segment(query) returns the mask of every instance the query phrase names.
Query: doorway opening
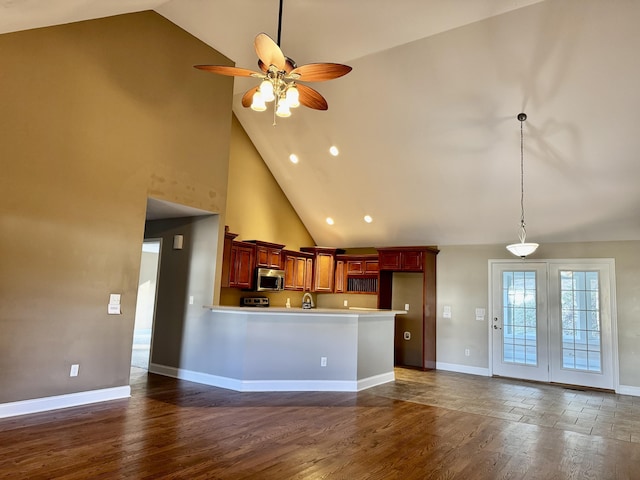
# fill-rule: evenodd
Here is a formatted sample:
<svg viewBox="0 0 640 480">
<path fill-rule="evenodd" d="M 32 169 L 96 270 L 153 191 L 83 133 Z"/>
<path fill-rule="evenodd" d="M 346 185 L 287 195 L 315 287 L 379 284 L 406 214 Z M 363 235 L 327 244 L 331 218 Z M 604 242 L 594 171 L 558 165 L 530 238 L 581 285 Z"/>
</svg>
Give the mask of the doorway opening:
<svg viewBox="0 0 640 480">
<path fill-rule="evenodd" d="M 153 334 L 158 278 L 160 262 L 161 239 L 148 239 L 143 242 L 137 296 L 131 362 L 132 367 L 145 370 L 149 368 Z"/>
</svg>

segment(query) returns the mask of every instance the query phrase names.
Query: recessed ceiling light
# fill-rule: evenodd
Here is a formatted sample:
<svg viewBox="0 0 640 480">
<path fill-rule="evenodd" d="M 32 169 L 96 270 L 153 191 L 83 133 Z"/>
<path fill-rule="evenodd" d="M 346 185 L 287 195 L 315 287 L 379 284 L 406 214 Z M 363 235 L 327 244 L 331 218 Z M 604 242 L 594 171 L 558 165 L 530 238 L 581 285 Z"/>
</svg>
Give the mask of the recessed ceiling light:
<svg viewBox="0 0 640 480">
<path fill-rule="evenodd" d="M 367 223 L 371 223 L 373 220 L 371 216 L 369 215 L 365 215 L 364 217 L 364 221 Z"/>
<path fill-rule="evenodd" d="M 334 224 L 334 220 L 330 217 L 327 217 L 326 219 L 326 223 L 330 225 L 333 225 Z"/>
<path fill-rule="evenodd" d="M 335 146 L 331 146 L 329 150 L 330 154 L 334 156 L 338 156 L 339 155 L 339 151 L 337 147 Z"/>
<path fill-rule="evenodd" d="M 297 164 L 299 160 L 297 155 L 295 154 L 291 154 L 289 157 L 290 161 L 295 164 Z"/>
</svg>

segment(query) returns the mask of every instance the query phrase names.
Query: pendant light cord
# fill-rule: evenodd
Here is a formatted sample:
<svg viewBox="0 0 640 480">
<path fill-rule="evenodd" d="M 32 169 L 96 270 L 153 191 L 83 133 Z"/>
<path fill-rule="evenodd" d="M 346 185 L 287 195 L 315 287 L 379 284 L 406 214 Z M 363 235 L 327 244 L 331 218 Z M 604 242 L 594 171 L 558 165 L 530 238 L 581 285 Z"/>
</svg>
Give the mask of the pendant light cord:
<svg viewBox="0 0 640 480">
<path fill-rule="evenodd" d="M 520 165 L 521 169 L 521 225 L 520 241 L 524 243 L 526 236 L 525 220 L 524 207 L 524 178 L 523 145 L 523 126 L 524 120 L 520 120 L 521 124 L 520 141 L 520 147 L 521 161 Z"/>
</svg>

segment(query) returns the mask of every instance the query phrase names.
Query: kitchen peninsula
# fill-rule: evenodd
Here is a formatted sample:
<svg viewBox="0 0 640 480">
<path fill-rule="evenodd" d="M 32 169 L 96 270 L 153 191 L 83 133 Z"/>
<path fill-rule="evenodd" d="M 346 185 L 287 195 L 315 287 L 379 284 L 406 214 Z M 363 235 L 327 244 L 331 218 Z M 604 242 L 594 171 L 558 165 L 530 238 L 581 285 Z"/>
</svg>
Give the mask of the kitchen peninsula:
<svg viewBox="0 0 640 480">
<path fill-rule="evenodd" d="M 238 391 L 358 391 L 394 380 L 394 315 L 406 313 L 402 311 L 363 309 L 349 309 L 255 308 L 220 306 L 205 306 L 210 311 L 201 317 L 200 331 L 202 335 L 200 345 L 201 352 L 190 352 L 203 358 L 200 371 L 156 372 Z"/>
</svg>

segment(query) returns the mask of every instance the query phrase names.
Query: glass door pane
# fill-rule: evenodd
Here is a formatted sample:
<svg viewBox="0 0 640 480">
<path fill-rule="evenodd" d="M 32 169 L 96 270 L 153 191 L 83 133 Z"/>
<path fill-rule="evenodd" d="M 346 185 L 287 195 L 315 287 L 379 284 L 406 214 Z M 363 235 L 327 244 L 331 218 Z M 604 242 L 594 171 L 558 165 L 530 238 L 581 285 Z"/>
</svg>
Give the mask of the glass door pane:
<svg viewBox="0 0 640 480">
<path fill-rule="evenodd" d="M 546 265 L 537 263 L 499 263 L 492 264 L 492 309 L 493 313 L 492 324 L 492 372 L 497 375 L 541 381 L 549 381 L 548 358 L 546 283 Z"/>
<path fill-rule="evenodd" d="M 600 333 L 599 272 L 595 271 L 580 271 L 560 270 L 560 291 L 562 327 L 562 367 L 566 369 L 582 370 L 596 372 L 602 372 L 602 366 Z"/>
<path fill-rule="evenodd" d="M 536 275 L 536 271 L 503 271 L 502 276 L 503 300 L 503 362 L 527 365 L 538 365 L 537 344 Z"/>
</svg>

